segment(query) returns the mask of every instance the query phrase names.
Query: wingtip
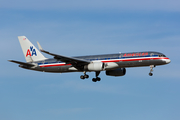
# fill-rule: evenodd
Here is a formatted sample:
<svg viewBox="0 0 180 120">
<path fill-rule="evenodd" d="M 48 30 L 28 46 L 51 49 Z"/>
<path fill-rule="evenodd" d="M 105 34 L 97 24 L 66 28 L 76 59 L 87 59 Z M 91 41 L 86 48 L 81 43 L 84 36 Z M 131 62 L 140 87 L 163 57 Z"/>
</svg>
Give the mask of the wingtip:
<svg viewBox="0 0 180 120">
<path fill-rule="evenodd" d="M 37 40 L 38 47 L 40 51 L 43 51 L 43 49 Z"/>
</svg>

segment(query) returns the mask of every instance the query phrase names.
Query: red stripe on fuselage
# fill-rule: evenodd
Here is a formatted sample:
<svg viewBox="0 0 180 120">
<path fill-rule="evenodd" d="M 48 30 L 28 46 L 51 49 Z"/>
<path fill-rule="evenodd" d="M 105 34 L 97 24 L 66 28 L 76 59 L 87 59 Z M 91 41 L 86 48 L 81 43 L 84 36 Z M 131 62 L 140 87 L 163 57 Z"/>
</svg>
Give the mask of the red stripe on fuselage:
<svg viewBox="0 0 180 120">
<path fill-rule="evenodd" d="M 67 66 L 72 64 L 67 64 L 63 63 L 65 64 L 54 64 L 44 65 L 40 65 L 40 67 L 48 67 L 61 66 Z"/>
<path fill-rule="evenodd" d="M 132 58 L 128 59 L 129 58 L 125 59 L 112 60 L 108 60 L 102 61 L 104 60 L 100 61 L 104 63 L 111 62 L 120 62 L 123 61 L 121 62 L 133 61 L 146 60 L 156 60 L 160 59 L 158 60 L 163 59 L 161 60 L 166 59 L 170 59 L 166 57 L 155 57 L 157 58 L 153 57 L 149 57 L 151 58 L 140 58 L 130 59 Z M 48 67 L 61 66 L 67 66 L 72 64 L 67 64 L 63 63 L 65 64 L 62 63 L 60 64 L 56 64 L 42 65 L 38 65 L 41 67 Z"/>
</svg>

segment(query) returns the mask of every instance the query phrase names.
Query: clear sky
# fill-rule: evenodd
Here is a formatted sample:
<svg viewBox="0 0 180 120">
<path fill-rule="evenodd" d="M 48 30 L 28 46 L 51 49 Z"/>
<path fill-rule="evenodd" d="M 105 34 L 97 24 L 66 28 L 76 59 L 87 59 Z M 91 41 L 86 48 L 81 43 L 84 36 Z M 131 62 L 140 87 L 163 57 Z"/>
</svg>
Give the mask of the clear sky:
<svg viewBox="0 0 180 120">
<path fill-rule="evenodd" d="M 174 0 L 153 0 L 149 1 L 139 0 L 128 0 L 124 1 L 116 0 L 93 0 L 89 1 L 79 0 L 33 0 L 29 1 L 23 0 L 0 0 L 0 60 L 1 64 L 0 75 L 0 120 L 179 120 L 180 118 L 180 64 L 179 60 L 180 44 L 180 1 Z M 45 73 L 27 70 L 18 67 L 18 65 L 7 61 L 11 59 L 25 62 L 25 61 L 17 36 L 25 35 L 36 47 L 36 41 L 39 41 L 44 49 L 61 55 L 72 56 L 100 54 L 124 52 L 153 51 L 161 52 L 171 59 L 171 63 L 164 66 L 157 66 L 154 70 L 154 74 L 151 78 L 148 74 L 150 70 L 150 67 L 128 68 L 125 76 L 121 77 L 107 77 L 103 71 L 100 75 L 102 81 L 95 83 L 90 80 L 96 75 L 93 72 L 89 74 L 90 78 L 84 81 L 79 78 L 82 73 L 67 73 L 63 74 Z M 44 54 L 45 56 L 50 58 L 51 56 Z"/>
</svg>

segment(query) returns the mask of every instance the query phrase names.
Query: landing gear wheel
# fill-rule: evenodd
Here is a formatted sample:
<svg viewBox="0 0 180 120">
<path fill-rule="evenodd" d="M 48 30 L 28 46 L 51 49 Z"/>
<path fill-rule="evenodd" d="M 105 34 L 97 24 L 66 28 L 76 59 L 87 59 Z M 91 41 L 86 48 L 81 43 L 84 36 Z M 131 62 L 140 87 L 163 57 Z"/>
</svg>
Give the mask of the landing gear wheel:
<svg viewBox="0 0 180 120">
<path fill-rule="evenodd" d="M 97 76 L 96 80 L 99 81 L 102 79 L 98 77 Z"/>
<path fill-rule="evenodd" d="M 153 73 L 153 67 L 154 69 L 155 65 L 150 65 L 150 71 L 149 76 L 152 76 L 153 75 L 152 71 Z"/>
<path fill-rule="evenodd" d="M 89 77 L 90 76 L 86 74 L 86 71 L 84 71 L 84 75 L 81 75 L 80 78 L 82 79 L 86 79 L 84 78 L 88 79 Z"/>
<path fill-rule="evenodd" d="M 149 76 L 152 76 L 153 74 L 154 73 L 149 73 Z"/>
<path fill-rule="evenodd" d="M 89 78 L 89 75 L 84 75 L 85 78 Z"/>
<path fill-rule="evenodd" d="M 100 81 L 102 79 L 98 77 L 100 73 L 100 71 L 97 71 L 95 72 L 96 78 L 93 78 L 92 81 L 95 82 Z"/>
<path fill-rule="evenodd" d="M 93 82 L 97 82 L 97 79 L 95 78 L 92 79 Z"/>
<path fill-rule="evenodd" d="M 81 79 L 85 79 L 85 78 L 82 74 L 80 77 Z"/>
</svg>

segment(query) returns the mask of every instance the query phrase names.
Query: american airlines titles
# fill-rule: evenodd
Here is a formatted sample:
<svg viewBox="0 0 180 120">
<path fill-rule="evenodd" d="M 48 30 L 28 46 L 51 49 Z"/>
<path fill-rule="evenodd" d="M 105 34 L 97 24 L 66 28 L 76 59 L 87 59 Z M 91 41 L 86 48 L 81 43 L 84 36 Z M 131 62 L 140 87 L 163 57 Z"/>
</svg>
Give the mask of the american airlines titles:
<svg viewBox="0 0 180 120">
<path fill-rule="evenodd" d="M 122 56 L 124 57 L 128 57 L 139 56 L 144 56 L 148 55 L 148 52 L 144 53 L 126 53 Z"/>
</svg>

